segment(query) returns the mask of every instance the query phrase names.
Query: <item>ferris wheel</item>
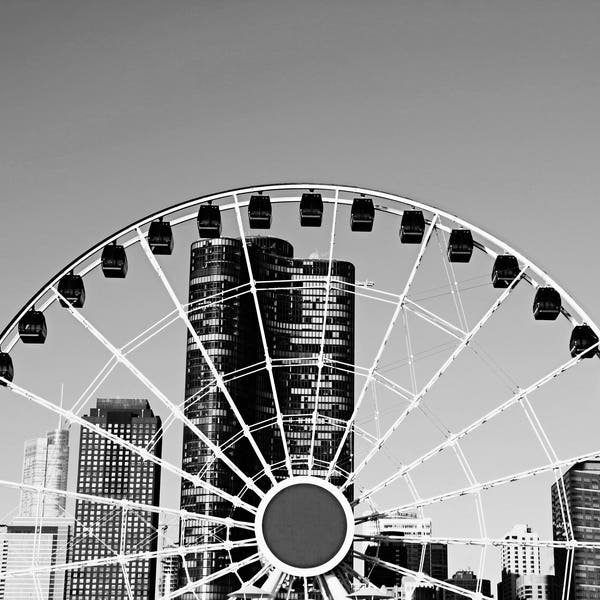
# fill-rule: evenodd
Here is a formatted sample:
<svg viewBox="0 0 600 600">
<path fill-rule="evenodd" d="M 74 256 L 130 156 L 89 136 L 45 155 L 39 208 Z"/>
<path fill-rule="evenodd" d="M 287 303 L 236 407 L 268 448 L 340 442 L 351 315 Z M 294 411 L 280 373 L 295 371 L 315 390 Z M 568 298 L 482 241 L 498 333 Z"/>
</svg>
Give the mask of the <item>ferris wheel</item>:
<svg viewBox="0 0 600 600">
<path fill-rule="evenodd" d="M 182 202 L 136 221 L 86 250 L 43 285 L 0 333 L 0 398 L 4 413 L 0 449 L 5 457 L 0 478 L 0 508 L 5 512 L 26 504 L 32 532 L 22 561 L 9 561 L 0 574 L 0 590 L 12 584 L 42 599 L 58 576 L 68 598 L 98 597 L 98 585 L 114 598 L 304 598 L 391 597 L 399 591 L 381 585 L 386 576 L 477 600 L 490 594 L 482 584 L 504 548 L 520 545 L 566 552 L 562 597 L 568 597 L 576 548 L 597 550 L 600 543 L 577 538 L 562 474 L 575 463 L 600 459 L 600 445 L 595 436 L 599 328 L 570 295 L 542 269 L 495 236 L 447 212 L 402 196 L 351 186 L 305 183 L 265 185 L 231 190 Z M 61 479 L 26 479 L 22 474 L 21 444 L 50 430 L 70 433 L 70 446 L 61 455 L 70 472 Z M 433 544 L 446 548 L 450 565 L 477 565 L 476 586 L 463 589 L 427 565 Z M 380 549 L 391 544 L 418 548 L 417 568 L 389 560 Z M 62 518 L 70 523 L 61 552 L 46 550 L 44 534 Z M 525 542 L 502 537 L 514 523 L 534 520 L 541 537 Z M 420 523 L 420 531 L 384 531 L 390 523 Z M 558 499 L 559 535 L 552 529 L 551 488 Z M 12 538 L 5 532 L 5 545 L 10 556 Z"/>
</svg>

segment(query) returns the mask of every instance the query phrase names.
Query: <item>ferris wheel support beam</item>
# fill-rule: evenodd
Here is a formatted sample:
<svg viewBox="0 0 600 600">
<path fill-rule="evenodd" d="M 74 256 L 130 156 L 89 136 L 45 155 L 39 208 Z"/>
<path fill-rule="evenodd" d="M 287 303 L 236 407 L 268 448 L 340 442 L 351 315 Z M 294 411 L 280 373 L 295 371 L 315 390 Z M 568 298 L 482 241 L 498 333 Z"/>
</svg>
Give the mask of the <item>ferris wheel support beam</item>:
<svg viewBox="0 0 600 600">
<path fill-rule="evenodd" d="M 331 285 L 334 249 L 338 207 L 339 190 L 336 190 L 334 200 L 332 221 L 329 245 L 328 271 L 326 280 L 323 319 L 320 338 L 317 372 L 317 380 L 312 421 L 311 440 L 307 462 L 308 468 L 308 474 L 312 475 L 317 427 L 317 420 L 324 362 L 325 340 L 331 291 Z"/>
<path fill-rule="evenodd" d="M 487 599 L 491 600 L 493 599 L 480 593 L 471 591 L 430 576 L 422 572 L 418 572 L 380 559 L 375 557 L 371 557 L 359 552 L 353 551 L 354 556 L 362 560 L 384 568 L 388 570 L 415 578 L 417 581 L 427 583 L 434 586 L 474 600 L 478 600 Z"/>
<path fill-rule="evenodd" d="M 157 600 L 171 600 L 179 597 L 187 593 L 192 593 L 198 588 L 227 574 L 232 573 L 241 568 L 260 560 L 260 554 L 257 553 L 243 560 L 230 563 L 228 566 L 206 576 L 194 581 L 192 581 L 185 586 L 163 596 L 158 597 Z"/>
<path fill-rule="evenodd" d="M 233 399 L 214 363 L 192 324 L 188 315 L 151 250 L 145 237 L 138 227 L 137 232 L 140 243 L 151 265 L 157 274 L 194 341 L 200 351 L 220 390 L 223 394 L 245 435 L 270 479 L 275 484 L 275 480 L 267 463 L 250 430 Z M 172 406 L 171 410 L 178 415 L 181 419 L 211 450 L 217 456 L 235 472 L 260 498 L 264 497 L 264 492 L 258 488 L 250 478 L 246 475 L 204 434 L 188 419 L 182 411 L 161 394 L 160 399 L 165 401 Z"/>
<path fill-rule="evenodd" d="M 329 600 L 347 600 L 348 594 L 338 577 L 333 572 L 329 572 L 319 576 L 319 582 L 322 588 L 325 592 Z"/>
<path fill-rule="evenodd" d="M 349 419 L 327 473 L 326 480 L 329 480 L 336 466 L 341 454 L 342 450 L 368 389 L 388 341 L 390 338 L 396 322 L 401 312 L 404 303 L 422 260 L 429 241 L 437 221 L 437 215 L 434 215 L 424 236 L 415 261 L 403 290 L 397 301 L 395 309 L 377 353 L 358 397 L 353 411 Z M 344 484 L 341 489 L 345 489 L 348 485 Z"/>
<path fill-rule="evenodd" d="M 453 352 L 417 395 L 411 403 L 398 417 L 381 438 L 376 446 L 372 449 L 351 474 L 347 481 L 343 484 L 342 489 L 348 487 L 362 470 L 377 453 L 406 418 L 419 404 L 435 384 L 469 344 L 474 337 L 482 328 L 501 305 L 513 289 L 521 277 L 526 267 L 524 267 L 508 288 L 505 289 L 475 326 L 470 330 Z"/>
<path fill-rule="evenodd" d="M 577 364 L 583 359 L 581 354 L 564 363 L 526 388 L 518 392 L 506 401 L 458 432 L 449 436 L 446 440 L 405 466 L 362 494 L 354 501 L 354 505 L 358 505 L 374 493 L 382 489 L 418 466 L 452 445 L 484 424 L 517 403 L 523 398 L 534 392 L 553 379 L 559 376 Z M 598 343 L 590 348 L 598 347 Z"/>
<path fill-rule="evenodd" d="M 264 327 L 264 322 L 258 297 L 256 282 L 253 271 L 243 224 L 237 195 L 233 194 L 235 206 L 235 210 L 239 233 L 241 238 L 244 255 L 250 283 L 250 291 L 253 298 L 265 360 L 265 367 L 267 371 L 271 387 L 276 412 L 277 422 L 283 447 L 286 465 L 289 477 L 293 477 L 292 465 L 283 422 L 283 417 L 273 373 L 273 367 Z M 275 478 L 271 476 L 273 483 L 275 483 Z"/>
<path fill-rule="evenodd" d="M 405 511 L 446 501 L 451 499 L 476 493 L 480 491 L 491 489 L 506 484 L 521 480 L 557 469 L 568 467 L 576 463 L 600 459 L 600 450 L 598 450 L 553 462 L 519 472 L 458 489 L 444 494 L 436 495 L 420 501 L 397 506 L 378 513 L 374 513 L 361 517 L 356 520 L 357 523 L 368 521 L 383 517 L 389 516 L 395 513 Z"/>
<path fill-rule="evenodd" d="M 195 486 L 220 497 L 238 507 L 242 507 L 253 514 L 256 512 L 256 508 L 237 497 L 231 495 L 196 476 L 192 475 L 170 463 L 152 454 L 143 448 L 137 446 L 99 426 L 88 421 L 76 415 L 71 411 L 57 406 L 45 399 L 1 377 L 0 382 L 4 383 L 6 387 L 16 394 L 29 400 L 62 416 L 67 419 L 76 423 L 94 433 L 139 456 L 144 460 L 152 462 L 162 468 L 181 478 L 189 481 Z"/>
</svg>

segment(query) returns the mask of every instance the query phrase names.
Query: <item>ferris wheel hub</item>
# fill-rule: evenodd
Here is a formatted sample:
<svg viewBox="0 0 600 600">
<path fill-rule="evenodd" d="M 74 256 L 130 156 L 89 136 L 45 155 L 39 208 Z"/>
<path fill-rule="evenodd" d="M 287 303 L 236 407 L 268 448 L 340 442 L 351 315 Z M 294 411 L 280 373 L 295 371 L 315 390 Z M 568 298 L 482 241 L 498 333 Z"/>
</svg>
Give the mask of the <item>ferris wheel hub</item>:
<svg viewBox="0 0 600 600">
<path fill-rule="evenodd" d="M 354 532 L 354 516 L 349 502 L 339 489 L 323 479 L 310 476 L 298 476 L 282 481 L 269 490 L 258 507 L 255 522 L 255 529 L 259 549 L 267 561 L 285 573 L 297 576 L 316 576 L 330 571 L 341 562 L 351 548 Z"/>
</svg>

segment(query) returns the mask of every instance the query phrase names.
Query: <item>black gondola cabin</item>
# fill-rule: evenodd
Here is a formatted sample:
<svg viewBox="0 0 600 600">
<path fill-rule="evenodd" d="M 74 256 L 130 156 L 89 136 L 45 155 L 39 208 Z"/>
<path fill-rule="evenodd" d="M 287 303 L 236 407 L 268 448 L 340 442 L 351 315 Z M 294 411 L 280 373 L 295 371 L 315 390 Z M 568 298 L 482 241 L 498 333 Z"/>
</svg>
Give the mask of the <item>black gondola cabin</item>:
<svg viewBox="0 0 600 600">
<path fill-rule="evenodd" d="M 572 358 L 581 355 L 581 358 L 592 358 L 598 351 L 597 347 L 590 350 L 589 348 L 593 346 L 599 341 L 597 336 L 590 326 L 583 324 L 574 327 L 570 338 L 570 351 Z"/>
<path fill-rule="evenodd" d="M 43 312 L 31 309 L 21 318 L 18 324 L 18 330 L 19 336 L 22 342 L 28 344 L 42 344 L 45 342 L 47 335 L 47 328 L 45 318 Z"/>
<path fill-rule="evenodd" d="M 14 374 L 14 370 L 12 360 L 9 354 L 4 352 L 0 352 L 0 377 L 9 381 L 13 381 Z M 2 381 L 0 381 L 0 385 L 7 385 Z"/>
<path fill-rule="evenodd" d="M 507 254 L 505 255 L 498 255 L 495 260 L 492 271 L 492 284 L 494 288 L 505 288 L 509 287 L 519 274 L 520 270 L 518 261 L 516 257 L 512 255 Z"/>
<path fill-rule="evenodd" d="M 148 244 L 153 254 L 158 255 L 171 255 L 174 247 L 174 240 L 171 226 L 169 222 L 165 221 L 161 219 L 151 222 L 148 232 Z"/>
<path fill-rule="evenodd" d="M 400 229 L 400 237 L 401 243 L 410 244 L 420 244 L 423 238 L 425 229 L 425 220 L 422 211 L 418 210 L 408 210 L 403 212 Z"/>
<path fill-rule="evenodd" d="M 466 229 L 453 229 L 450 235 L 447 250 L 447 254 L 449 262 L 467 263 L 470 261 L 473 250 L 473 238 L 470 230 Z"/>
<path fill-rule="evenodd" d="M 270 199 L 270 197 L 266 195 L 252 195 L 249 202 L 248 209 L 249 227 L 252 229 L 268 229 L 271 227 L 272 215 L 272 209 Z"/>
<path fill-rule="evenodd" d="M 199 208 L 197 218 L 197 223 L 199 235 L 202 238 L 217 238 L 220 236 L 222 227 L 220 210 L 218 206 L 210 204 L 202 204 Z"/>
<path fill-rule="evenodd" d="M 66 307 L 69 305 L 75 308 L 83 308 L 85 301 L 85 290 L 82 277 L 71 272 L 63 276 L 59 281 L 57 289 L 62 298 L 59 298 L 59 302 L 62 307 Z"/>
<path fill-rule="evenodd" d="M 371 232 L 373 227 L 375 211 L 372 199 L 361 197 L 354 199 L 352 204 L 350 221 L 351 225 L 351 230 L 357 232 Z"/>
<path fill-rule="evenodd" d="M 126 253 L 124 247 L 115 242 L 104 247 L 101 258 L 102 271 L 106 278 L 125 278 L 128 270 L 128 263 Z"/>
<path fill-rule="evenodd" d="M 312 192 L 302 194 L 299 210 L 300 214 L 300 222 L 302 227 L 320 227 L 322 222 L 323 210 L 323 203 L 321 194 Z"/>
<path fill-rule="evenodd" d="M 561 312 L 561 297 L 558 291 L 551 287 L 539 287 L 536 292 L 533 304 L 533 312 L 535 320 L 555 320 Z"/>
</svg>

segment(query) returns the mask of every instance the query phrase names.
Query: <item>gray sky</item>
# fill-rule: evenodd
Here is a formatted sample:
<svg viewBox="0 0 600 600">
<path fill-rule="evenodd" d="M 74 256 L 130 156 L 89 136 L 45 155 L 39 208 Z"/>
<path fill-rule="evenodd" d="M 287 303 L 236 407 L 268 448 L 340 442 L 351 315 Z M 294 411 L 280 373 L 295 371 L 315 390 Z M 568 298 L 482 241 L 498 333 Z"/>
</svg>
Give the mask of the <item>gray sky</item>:
<svg viewBox="0 0 600 600">
<path fill-rule="evenodd" d="M 99 2 L 4 0 L 0 5 L 0 201 L 2 217 L 0 313 L 6 323 L 29 296 L 67 261 L 116 229 L 155 210 L 191 197 L 247 184 L 305 180 L 361 185 L 410 196 L 454 213 L 490 231 L 522 251 L 564 285 L 593 317 L 600 287 L 596 265 L 598 162 L 600 87 L 598 73 L 600 6 L 596 1 L 468 1 L 360 2 L 355 1 Z"/>
</svg>

